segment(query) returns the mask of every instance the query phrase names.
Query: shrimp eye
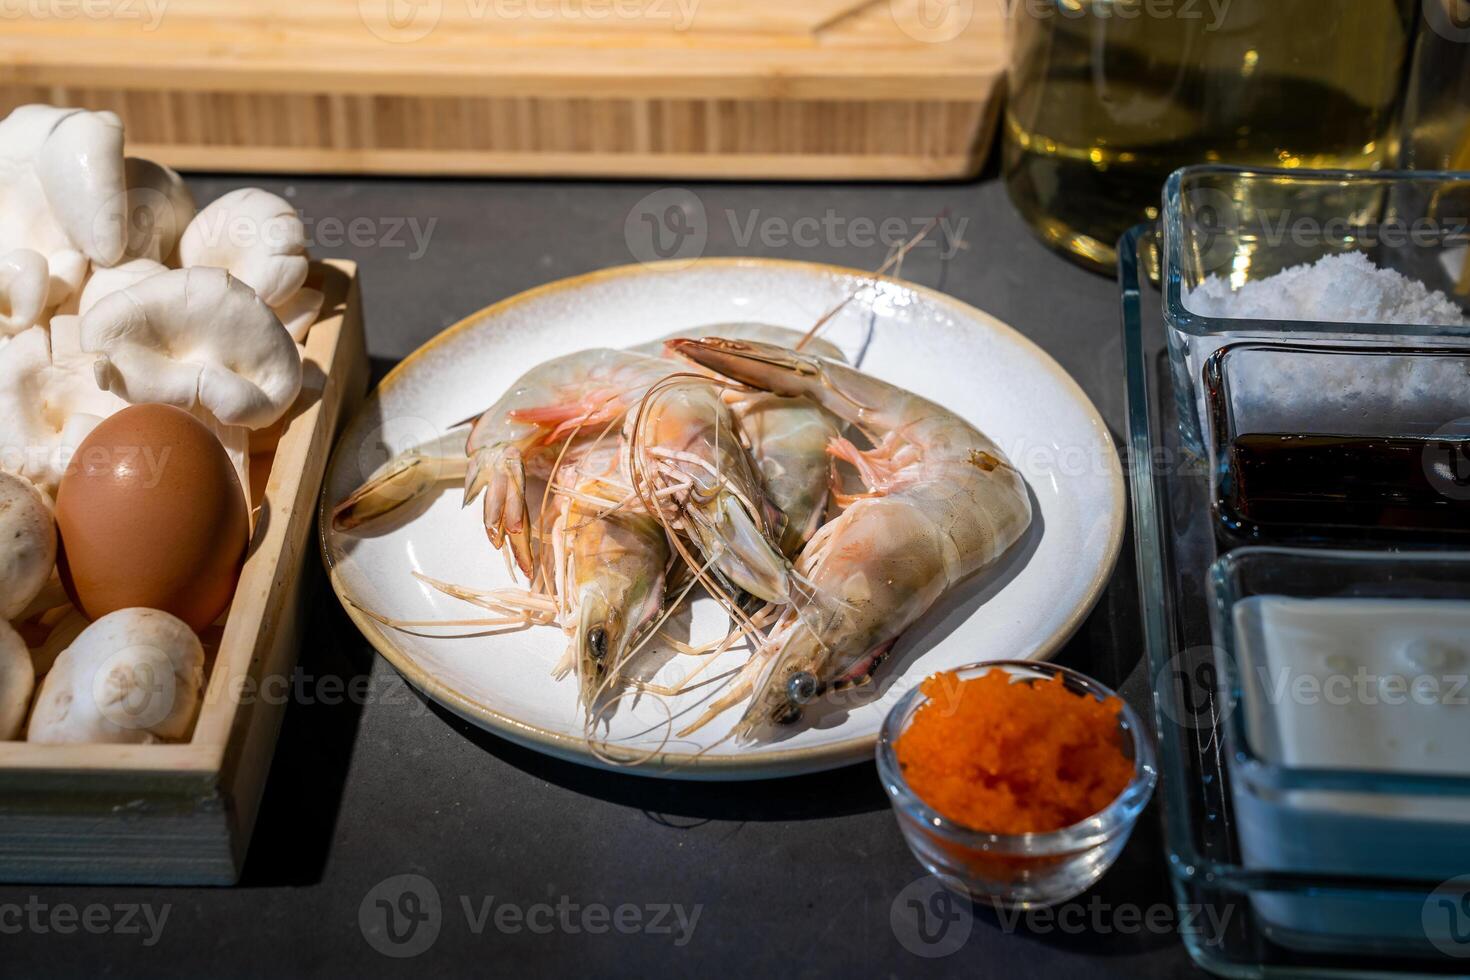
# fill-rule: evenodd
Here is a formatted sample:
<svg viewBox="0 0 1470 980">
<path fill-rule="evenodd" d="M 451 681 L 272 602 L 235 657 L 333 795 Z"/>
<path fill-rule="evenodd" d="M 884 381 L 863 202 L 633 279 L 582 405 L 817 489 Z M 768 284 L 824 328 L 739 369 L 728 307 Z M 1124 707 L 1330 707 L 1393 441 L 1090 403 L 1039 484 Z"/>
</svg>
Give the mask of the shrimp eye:
<svg viewBox="0 0 1470 980">
<path fill-rule="evenodd" d="M 607 651 L 607 631 L 601 627 L 593 627 L 588 633 L 587 639 L 590 656 L 595 661 L 600 662 L 605 659 Z"/>
<path fill-rule="evenodd" d="M 817 691 L 817 680 L 810 672 L 799 672 L 792 675 L 787 682 L 787 697 L 794 705 L 802 705 L 810 701 L 815 695 Z"/>
</svg>

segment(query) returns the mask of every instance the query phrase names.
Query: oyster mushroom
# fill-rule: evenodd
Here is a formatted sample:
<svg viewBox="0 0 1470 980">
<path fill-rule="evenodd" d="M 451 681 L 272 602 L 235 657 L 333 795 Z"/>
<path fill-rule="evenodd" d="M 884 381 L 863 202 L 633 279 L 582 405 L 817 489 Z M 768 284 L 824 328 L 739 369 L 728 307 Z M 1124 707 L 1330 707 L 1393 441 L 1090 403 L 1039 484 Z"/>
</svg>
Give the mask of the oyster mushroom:
<svg viewBox="0 0 1470 980">
<path fill-rule="evenodd" d="M 80 290 L 57 311 L 63 314 L 80 315 L 86 313 L 104 297 L 159 273 L 168 271 L 168 267 L 146 256 L 127 259 L 112 267 L 94 267 L 81 285 Z"/>
<path fill-rule="evenodd" d="M 45 257 L 50 278 L 47 306 L 55 306 L 72 294 L 81 282 L 89 261 L 106 267 L 123 258 L 127 238 L 127 204 L 122 125 L 116 114 L 38 105 L 20 106 L 0 123 L 0 253 L 24 247 Z"/>
<path fill-rule="evenodd" d="M 47 306 L 50 287 L 49 267 L 44 256 L 29 248 L 20 248 L 0 256 L 0 336 L 14 335 L 40 322 Z"/>
<path fill-rule="evenodd" d="M 50 338 L 45 327 L 35 326 L 10 339 L 0 350 L 0 471 L 17 474 L 53 494 L 76 447 L 97 424 L 125 403 L 97 388 L 96 383 L 69 365 L 58 366 L 53 363 Z"/>
<path fill-rule="evenodd" d="M 8 473 L 0 473 L 0 620 L 9 621 L 19 616 L 46 585 L 56 564 L 57 534 L 51 505 L 42 492 L 25 479 Z"/>
<path fill-rule="evenodd" d="M 285 413 L 300 392 L 303 364 L 295 344 L 273 312 L 250 287 L 221 269 L 196 267 L 159 273 L 104 297 L 80 319 L 80 348 L 96 357 L 93 366 L 97 385 L 131 403 L 165 403 L 190 411 L 217 434 L 236 466 L 242 488 L 248 490 L 249 430 L 268 427 Z"/>
<path fill-rule="evenodd" d="M 280 308 L 298 292 L 306 280 L 309 263 L 304 226 L 292 204 L 260 188 L 242 188 L 223 195 L 200 211 L 189 224 L 179 242 L 179 258 L 184 268 L 203 266 L 221 268 L 251 287 L 269 307 Z"/>
<path fill-rule="evenodd" d="M 200 702 L 203 683 L 204 652 L 199 639 L 184 622 L 160 610 L 133 608 L 112 612 L 91 623 L 57 658 L 44 679 L 31 716 L 27 740 L 39 743 L 146 743 L 183 740 L 188 735 Z"/>
<path fill-rule="evenodd" d="M 179 174 L 168 167 L 143 158 L 127 157 L 125 161 L 127 232 L 126 256 L 134 258 L 148 259 L 158 263 L 168 263 L 175 258 L 180 237 L 198 212 L 195 200 Z"/>
<path fill-rule="evenodd" d="M 23 727 L 35 682 L 34 669 L 29 652 L 22 638 L 8 622 L 0 621 L 0 741 L 16 739 Z"/>
</svg>

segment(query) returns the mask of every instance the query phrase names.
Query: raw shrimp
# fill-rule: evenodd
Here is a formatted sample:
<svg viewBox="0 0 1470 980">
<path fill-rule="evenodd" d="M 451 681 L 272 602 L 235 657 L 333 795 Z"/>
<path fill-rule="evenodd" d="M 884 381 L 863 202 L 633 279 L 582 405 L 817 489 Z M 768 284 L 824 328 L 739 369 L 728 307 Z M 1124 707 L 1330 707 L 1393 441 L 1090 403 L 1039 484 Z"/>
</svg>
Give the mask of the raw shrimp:
<svg viewBox="0 0 1470 980">
<path fill-rule="evenodd" d="M 447 458 L 425 451 L 410 451 L 389 462 L 333 510 L 333 523 L 338 530 L 347 530 L 391 513 L 448 478 L 463 476 L 466 505 L 484 490 L 484 524 L 488 537 L 497 549 L 508 543 L 518 566 L 529 576 L 533 565 L 531 524 L 525 497 L 525 477 L 544 477 L 565 445 L 577 437 L 589 440 L 639 401 L 650 386 L 678 369 L 668 360 L 612 349 L 589 349 L 542 362 L 518 378 L 506 393 L 476 419 L 464 444 L 464 459 Z"/>
<path fill-rule="evenodd" d="M 828 451 L 854 465 L 868 489 L 832 521 L 822 526 L 801 554 L 795 570 L 811 588 L 789 606 L 736 681 L 696 725 L 754 694 L 734 733 L 743 741 L 761 736 L 773 724 L 791 724 L 820 693 L 866 680 L 900 635 L 946 591 L 1005 552 L 1030 525 L 1031 509 L 1026 483 L 993 442 L 966 421 L 928 400 L 835 362 L 765 344 L 711 338 L 669 342 L 679 354 L 740 383 L 789 396 L 806 396 L 867 434 L 875 447 L 864 452 L 845 439 L 835 440 Z"/>
<path fill-rule="evenodd" d="M 587 452 L 571 467 L 559 467 L 554 480 L 566 488 L 553 487 L 558 511 L 550 533 L 556 571 L 555 582 L 562 626 L 570 635 L 569 658 L 578 678 L 581 701 L 590 718 L 600 694 L 616 692 L 622 671 L 638 642 L 662 610 L 665 596 L 665 574 L 670 552 L 663 526 L 635 500 L 614 507 L 609 501 L 626 500 L 629 487 L 618 465 L 623 452 L 611 439 Z"/>
<path fill-rule="evenodd" d="M 806 398 L 790 398 L 759 391 L 730 390 L 725 395 L 770 499 L 783 518 L 778 544 L 787 558 L 794 558 L 826 518 L 832 480 L 831 460 L 826 451 L 828 443 L 841 433 L 836 417 Z M 719 324 L 673 333 L 659 341 L 633 349 L 640 352 L 665 353 L 665 341 L 709 336 L 758 341 L 792 349 L 805 332 L 763 323 L 743 322 Z M 839 347 L 817 337 L 808 346 L 809 351 L 834 360 L 845 360 Z"/>
<path fill-rule="evenodd" d="M 773 543 L 772 528 L 780 516 L 768 502 L 718 385 L 702 376 L 674 376 L 650 389 L 638 411 L 628 415 L 626 440 L 629 447 L 629 472 L 645 501 L 657 498 L 656 505 L 668 525 L 687 534 L 703 557 L 728 584 L 767 602 L 787 602 L 789 563 Z"/>
</svg>

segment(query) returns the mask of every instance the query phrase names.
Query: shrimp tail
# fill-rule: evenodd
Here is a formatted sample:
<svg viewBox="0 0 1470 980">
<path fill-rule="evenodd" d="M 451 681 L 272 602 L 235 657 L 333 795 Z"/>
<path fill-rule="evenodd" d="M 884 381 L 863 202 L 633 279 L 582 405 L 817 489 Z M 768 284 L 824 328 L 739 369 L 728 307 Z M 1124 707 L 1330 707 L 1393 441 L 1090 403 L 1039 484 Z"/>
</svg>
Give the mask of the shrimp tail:
<svg viewBox="0 0 1470 980">
<path fill-rule="evenodd" d="M 520 452 L 513 446 L 501 445 L 478 450 L 470 458 L 466 473 L 464 502 L 468 504 L 483 491 L 483 525 L 493 547 L 500 549 L 508 544 L 516 564 L 525 575 L 530 575 L 534 557 L 531 539 L 531 526 L 524 491 L 525 481 L 524 468 Z"/>
</svg>

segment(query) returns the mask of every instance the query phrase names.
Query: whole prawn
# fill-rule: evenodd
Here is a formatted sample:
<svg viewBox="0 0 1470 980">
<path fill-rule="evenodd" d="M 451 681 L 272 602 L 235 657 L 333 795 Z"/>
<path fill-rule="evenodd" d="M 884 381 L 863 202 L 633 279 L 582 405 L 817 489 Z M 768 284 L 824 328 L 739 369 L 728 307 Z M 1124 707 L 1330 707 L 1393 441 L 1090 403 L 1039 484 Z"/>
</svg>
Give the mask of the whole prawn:
<svg viewBox="0 0 1470 980">
<path fill-rule="evenodd" d="M 794 558 L 826 518 L 832 483 L 831 461 L 826 451 L 827 444 L 840 433 L 835 417 L 808 399 L 787 397 L 735 387 L 724 394 L 770 500 L 782 516 L 778 545 L 785 556 Z M 805 332 L 760 322 L 731 322 L 678 331 L 652 343 L 633 348 L 640 353 L 670 355 L 664 344 L 670 340 L 716 336 L 728 339 L 758 341 L 792 349 L 803 339 Z M 811 352 L 838 361 L 846 360 L 838 347 L 820 338 L 814 338 L 809 347 Z"/>
<path fill-rule="evenodd" d="M 711 338 L 669 341 L 670 348 L 683 357 L 742 384 L 783 395 L 808 398 L 868 435 L 875 448 L 862 450 L 843 438 L 832 441 L 829 453 L 854 465 L 868 490 L 815 534 L 800 554 L 795 569 L 811 590 L 788 606 L 733 685 L 692 728 L 754 694 L 734 732 L 744 741 L 799 718 L 805 706 L 824 692 L 866 680 L 899 636 L 950 588 L 1002 555 L 1029 527 L 1032 509 L 1025 481 L 991 440 L 959 416 L 924 398 L 835 362 L 764 343 Z"/>
<path fill-rule="evenodd" d="M 560 623 L 570 639 L 562 670 L 577 674 L 581 702 L 591 718 L 600 695 L 616 693 L 628 660 L 665 605 L 665 578 L 670 552 L 663 526 L 636 501 L 624 502 L 628 484 L 621 471 L 622 448 L 611 440 L 590 448 L 570 466 L 563 465 L 553 477 L 560 487 L 552 486 L 554 519 L 549 534 L 552 545 L 553 577 Z"/>
</svg>

